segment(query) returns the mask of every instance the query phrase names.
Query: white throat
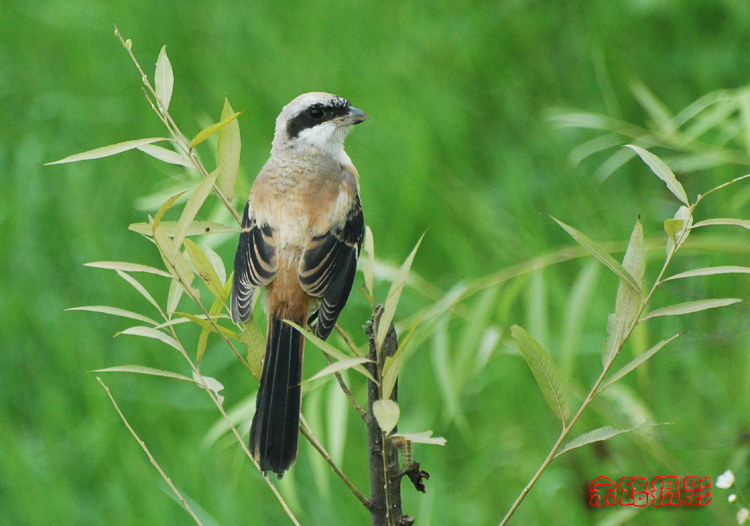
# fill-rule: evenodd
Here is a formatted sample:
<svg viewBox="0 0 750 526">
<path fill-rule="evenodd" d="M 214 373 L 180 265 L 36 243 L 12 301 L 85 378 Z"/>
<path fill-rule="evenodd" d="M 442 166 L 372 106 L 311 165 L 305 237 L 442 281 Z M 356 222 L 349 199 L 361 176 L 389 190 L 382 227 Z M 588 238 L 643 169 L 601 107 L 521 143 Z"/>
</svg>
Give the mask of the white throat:
<svg viewBox="0 0 750 526">
<path fill-rule="evenodd" d="M 350 130 L 350 126 L 339 126 L 332 122 L 327 122 L 302 130 L 299 134 L 292 142 L 295 147 L 305 153 L 312 149 L 316 149 L 323 153 L 328 155 L 337 160 L 342 164 L 351 164 L 351 160 L 344 150 L 344 141 Z"/>
</svg>

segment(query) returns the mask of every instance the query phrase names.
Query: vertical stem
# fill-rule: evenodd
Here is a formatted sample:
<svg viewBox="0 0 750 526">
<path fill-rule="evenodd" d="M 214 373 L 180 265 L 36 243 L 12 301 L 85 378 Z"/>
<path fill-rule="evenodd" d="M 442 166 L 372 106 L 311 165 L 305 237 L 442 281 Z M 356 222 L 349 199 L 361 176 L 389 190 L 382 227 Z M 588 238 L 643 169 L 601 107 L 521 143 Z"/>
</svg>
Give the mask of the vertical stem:
<svg viewBox="0 0 750 526">
<path fill-rule="evenodd" d="M 370 509 L 372 526 L 398 526 L 403 524 L 403 517 L 400 491 L 401 473 L 398 458 L 398 450 L 381 430 L 374 416 L 372 409 L 374 402 L 381 398 L 380 387 L 380 379 L 386 357 L 394 355 L 398 348 L 397 336 L 392 324 L 379 354 L 376 343 L 377 326 L 382 309 L 377 308 L 371 321 L 364 327 L 369 339 L 369 357 L 373 362 L 367 364 L 369 371 L 378 382 L 368 381 L 368 405 L 366 419 L 366 426 L 368 437 L 368 446 L 370 477 Z M 397 384 L 391 395 L 391 400 L 397 401 Z"/>
</svg>

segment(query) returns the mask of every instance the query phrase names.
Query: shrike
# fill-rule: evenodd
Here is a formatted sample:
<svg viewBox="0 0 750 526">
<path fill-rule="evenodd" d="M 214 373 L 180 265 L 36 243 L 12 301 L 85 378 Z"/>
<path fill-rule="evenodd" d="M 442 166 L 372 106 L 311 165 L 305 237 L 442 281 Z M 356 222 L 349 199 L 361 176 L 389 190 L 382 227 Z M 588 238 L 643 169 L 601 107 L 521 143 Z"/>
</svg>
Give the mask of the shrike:
<svg viewBox="0 0 750 526">
<path fill-rule="evenodd" d="M 359 195 L 359 175 L 342 145 L 352 125 L 363 122 L 368 116 L 341 97 L 326 93 L 314 92 L 300 95 L 284 107 L 277 119 L 270 157 L 255 180 L 243 216 L 241 233 L 235 258 L 231 313 L 234 322 L 247 321 L 252 313 L 253 295 L 256 288 L 265 287 L 267 296 L 268 326 L 265 355 L 250 438 L 250 450 L 264 472 L 273 471 L 280 477 L 294 462 L 297 455 L 304 337 L 283 320 L 290 320 L 305 328 L 309 320 L 315 320 L 314 333 L 325 340 L 333 329 L 351 290 L 364 233 L 364 223 Z M 317 309 L 310 315 L 311 306 Z"/>
</svg>

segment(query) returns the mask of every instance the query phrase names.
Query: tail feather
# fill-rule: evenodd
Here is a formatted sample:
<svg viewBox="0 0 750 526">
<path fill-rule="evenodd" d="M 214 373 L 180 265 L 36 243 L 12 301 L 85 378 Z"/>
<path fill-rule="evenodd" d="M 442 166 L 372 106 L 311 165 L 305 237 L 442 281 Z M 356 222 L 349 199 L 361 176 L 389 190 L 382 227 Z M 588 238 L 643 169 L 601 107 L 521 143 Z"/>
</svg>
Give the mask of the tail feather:
<svg viewBox="0 0 750 526">
<path fill-rule="evenodd" d="M 272 315 L 270 320 L 262 375 L 256 402 L 256 412 L 252 423 L 250 439 L 250 450 L 258 461 L 263 472 L 273 471 L 281 478 L 286 470 L 294 463 L 297 455 L 301 396 L 302 358 L 304 338 L 297 330 Z M 304 318 L 299 323 L 304 325 Z"/>
</svg>

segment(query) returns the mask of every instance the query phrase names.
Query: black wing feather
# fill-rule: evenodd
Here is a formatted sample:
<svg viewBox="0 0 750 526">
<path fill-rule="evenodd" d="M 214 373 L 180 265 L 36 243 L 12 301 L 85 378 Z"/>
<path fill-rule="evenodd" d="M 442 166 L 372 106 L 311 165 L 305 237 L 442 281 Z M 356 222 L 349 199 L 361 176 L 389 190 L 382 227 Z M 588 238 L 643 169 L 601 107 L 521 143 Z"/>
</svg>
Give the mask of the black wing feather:
<svg viewBox="0 0 750 526">
<path fill-rule="evenodd" d="M 231 314 L 234 322 L 247 321 L 252 313 L 252 301 L 255 288 L 267 285 L 275 277 L 277 270 L 276 245 L 274 237 L 275 231 L 267 224 L 259 225 L 251 211 L 250 201 L 248 201 L 243 214 L 242 227 L 234 263 L 234 275 L 231 305 Z"/>
<path fill-rule="evenodd" d="M 356 272 L 357 261 L 364 236 L 364 221 L 359 196 L 357 196 L 343 226 L 335 228 L 323 235 L 314 237 L 308 248 L 303 252 L 300 264 L 300 282 L 304 290 L 312 296 L 322 298 L 317 312 L 312 317 L 317 317 L 315 332 L 318 337 L 325 339 L 329 336 L 349 296 Z"/>
</svg>

